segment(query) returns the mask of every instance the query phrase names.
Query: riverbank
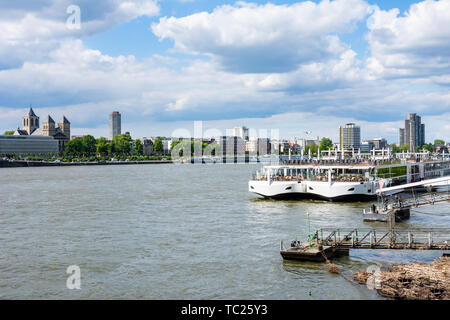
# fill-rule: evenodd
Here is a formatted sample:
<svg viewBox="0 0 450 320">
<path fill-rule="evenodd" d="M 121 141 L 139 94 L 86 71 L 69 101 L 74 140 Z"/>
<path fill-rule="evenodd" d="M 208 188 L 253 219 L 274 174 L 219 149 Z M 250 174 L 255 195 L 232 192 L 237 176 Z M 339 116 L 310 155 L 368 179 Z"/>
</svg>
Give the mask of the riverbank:
<svg viewBox="0 0 450 320">
<path fill-rule="evenodd" d="M 450 300 L 450 257 L 443 256 L 430 264 L 420 263 L 415 263 L 407 265 L 394 265 L 390 271 L 380 271 L 376 280 L 377 286 L 377 291 L 380 295 L 397 299 L 420 300 Z M 354 280 L 362 284 L 366 284 L 368 279 L 374 275 L 366 271 L 360 271 L 353 276 Z"/>
<path fill-rule="evenodd" d="M 100 161 L 78 162 L 54 162 L 42 161 L 20 160 L 0 160 L 0 167 L 33 167 L 56 166 L 83 166 L 106 165 L 121 165 L 144 164 L 166 164 L 173 162 L 170 160 L 154 160 L 132 161 Z"/>
</svg>

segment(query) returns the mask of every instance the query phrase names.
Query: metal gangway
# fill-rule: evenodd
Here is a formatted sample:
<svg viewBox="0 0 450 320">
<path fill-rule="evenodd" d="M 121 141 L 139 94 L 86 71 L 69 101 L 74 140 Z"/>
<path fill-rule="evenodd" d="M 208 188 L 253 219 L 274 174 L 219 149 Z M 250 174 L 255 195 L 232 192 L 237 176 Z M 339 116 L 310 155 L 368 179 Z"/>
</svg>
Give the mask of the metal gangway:
<svg viewBox="0 0 450 320">
<path fill-rule="evenodd" d="M 323 228 L 316 231 L 315 238 L 316 243 L 323 246 L 330 246 L 339 249 L 402 249 L 425 250 L 450 250 L 450 228 L 406 229 L 377 229 Z"/>
<path fill-rule="evenodd" d="M 385 188 L 379 191 L 379 207 L 384 211 L 391 211 L 397 209 L 406 209 L 417 208 L 429 205 L 441 204 L 446 202 L 450 202 L 450 180 L 448 176 L 444 178 L 431 179 L 403 185 Z M 432 184 L 433 182 L 438 183 L 446 182 L 447 186 L 446 191 L 436 192 L 417 193 L 415 190 L 416 187 L 423 187 Z M 409 189 L 412 195 L 403 199 L 401 196 L 391 196 L 389 197 L 384 194 L 394 191 L 402 191 L 409 194 Z"/>
<path fill-rule="evenodd" d="M 429 205 L 433 205 L 448 202 L 450 201 L 450 193 L 426 193 L 428 194 L 420 195 L 416 196 L 415 193 L 412 198 L 408 198 L 399 203 L 399 201 L 394 201 L 394 207 L 411 208 L 416 208 Z"/>
</svg>

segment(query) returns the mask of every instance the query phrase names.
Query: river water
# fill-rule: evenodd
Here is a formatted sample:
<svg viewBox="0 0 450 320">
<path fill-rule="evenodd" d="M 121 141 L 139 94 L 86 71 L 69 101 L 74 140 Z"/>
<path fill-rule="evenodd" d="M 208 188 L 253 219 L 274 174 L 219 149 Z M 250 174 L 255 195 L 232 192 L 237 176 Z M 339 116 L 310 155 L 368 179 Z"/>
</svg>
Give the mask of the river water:
<svg viewBox="0 0 450 320">
<path fill-rule="evenodd" d="M 306 233 L 308 229 L 307 211 L 310 213 L 311 228 L 330 227 L 370 227 L 375 225 L 362 223 L 361 212 L 369 203 L 332 203 L 317 201 L 276 201 L 262 200 L 247 191 L 247 184 L 252 172 L 260 166 L 255 164 L 179 165 L 162 165 L 90 166 L 68 167 L 0 168 L 0 299 L 292 299 L 382 299 L 366 287 L 350 281 L 352 273 L 374 264 L 384 267 L 397 263 L 416 261 L 429 262 L 440 256 L 441 252 L 411 251 L 352 250 L 349 256 L 333 261 L 342 270 L 340 275 L 329 274 L 322 264 L 294 262 L 283 262 L 279 253 L 280 240 L 291 240 L 298 234 Z M 413 210 L 411 219 L 400 227 L 450 227 L 449 204 Z M 81 273 L 81 290 L 69 290 L 66 286 L 67 268 L 72 265 L 79 266 Z"/>
</svg>

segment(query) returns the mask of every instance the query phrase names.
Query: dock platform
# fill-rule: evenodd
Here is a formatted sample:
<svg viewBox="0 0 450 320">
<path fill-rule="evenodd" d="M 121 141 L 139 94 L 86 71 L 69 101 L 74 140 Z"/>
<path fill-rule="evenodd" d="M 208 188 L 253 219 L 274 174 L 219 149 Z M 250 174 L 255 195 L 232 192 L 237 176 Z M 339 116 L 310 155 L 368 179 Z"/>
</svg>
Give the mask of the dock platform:
<svg viewBox="0 0 450 320">
<path fill-rule="evenodd" d="M 280 245 L 280 253 L 283 259 L 322 262 L 328 259 L 344 254 L 348 254 L 350 249 L 376 249 L 417 250 L 450 250 L 450 228 L 444 228 L 414 229 L 413 230 L 397 229 L 374 229 L 324 228 L 316 231 L 310 241 L 301 243 L 298 241 L 293 241 L 290 248 L 285 249 L 282 241 Z"/>
</svg>

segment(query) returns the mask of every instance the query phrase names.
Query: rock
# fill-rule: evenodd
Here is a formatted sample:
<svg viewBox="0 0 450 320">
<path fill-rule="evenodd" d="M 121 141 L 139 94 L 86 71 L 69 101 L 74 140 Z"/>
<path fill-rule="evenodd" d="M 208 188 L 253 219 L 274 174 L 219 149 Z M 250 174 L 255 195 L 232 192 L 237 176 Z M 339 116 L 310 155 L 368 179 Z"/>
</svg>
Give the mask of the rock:
<svg viewBox="0 0 450 320">
<path fill-rule="evenodd" d="M 377 288 L 378 293 L 392 298 L 416 300 L 450 300 L 450 257 L 442 257 L 429 264 L 419 263 L 415 263 L 408 265 L 395 265 L 388 271 L 380 271 L 379 278 L 379 285 Z M 366 284 L 368 279 L 372 274 L 365 271 L 360 271 L 353 276 L 354 280 L 360 283 Z"/>
</svg>

